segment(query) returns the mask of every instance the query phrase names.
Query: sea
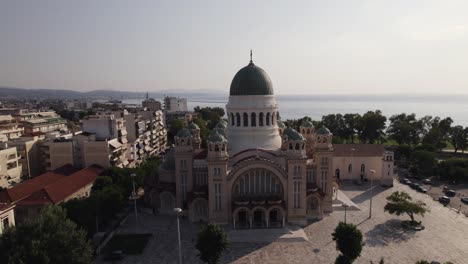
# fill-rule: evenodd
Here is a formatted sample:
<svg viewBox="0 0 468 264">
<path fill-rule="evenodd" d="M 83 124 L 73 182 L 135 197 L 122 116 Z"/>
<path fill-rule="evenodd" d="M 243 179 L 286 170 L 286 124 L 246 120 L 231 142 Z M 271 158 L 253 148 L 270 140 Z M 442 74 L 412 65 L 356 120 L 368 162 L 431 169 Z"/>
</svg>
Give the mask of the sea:
<svg viewBox="0 0 468 264">
<path fill-rule="evenodd" d="M 453 120 L 453 126 L 458 125 L 468 127 L 468 95 L 410 95 L 390 94 L 388 95 L 281 95 L 277 95 L 276 98 L 280 114 L 282 120 L 301 118 L 305 116 L 309 116 L 314 120 L 321 120 L 322 116 L 330 114 L 337 114 L 356 113 L 363 114 L 368 111 L 380 110 L 387 119 L 396 114 L 405 113 L 409 114 L 415 113 L 417 118 L 428 116 L 444 118 L 450 116 Z M 206 107 L 221 107 L 225 109 L 229 95 L 215 95 L 208 93 L 201 93 L 187 97 L 189 110 L 193 110 L 195 106 Z M 124 99 L 122 103 L 133 104 L 141 104 L 142 99 Z M 157 100 L 162 100 L 162 98 L 154 98 Z"/>
</svg>

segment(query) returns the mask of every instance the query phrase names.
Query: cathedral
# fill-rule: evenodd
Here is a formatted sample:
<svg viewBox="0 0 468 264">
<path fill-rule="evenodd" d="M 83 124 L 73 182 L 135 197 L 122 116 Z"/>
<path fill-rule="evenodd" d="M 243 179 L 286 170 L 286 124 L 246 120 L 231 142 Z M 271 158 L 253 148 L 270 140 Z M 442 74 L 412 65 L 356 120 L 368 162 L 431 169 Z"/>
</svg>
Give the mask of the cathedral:
<svg viewBox="0 0 468 264">
<path fill-rule="evenodd" d="M 302 122 L 299 131 L 284 125 L 279 118 L 279 109 L 274 95 L 272 82 L 266 72 L 254 64 L 251 58 L 249 65 L 238 71 L 231 82 L 229 100 L 226 106 L 227 121 L 221 120 L 209 134 L 206 149 L 201 149 L 200 129 L 194 122 L 178 132 L 174 139 L 175 145 L 166 155 L 160 168 L 157 198 L 160 212 L 170 212 L 176 207 L 182 208 L 191 221 L 206 221 L 219 224 L 230 225 L 234 228 L 263 228 L 282 227 L 288 224 L 306 225 L 308 220 L 320 219 L 333 211 L 333 201 L 337 195 L 340 179 L 358 179 L 365 180 L 369 177 L 378 177 L 383 183 L 393 177 L 393 153 L 384 150 L 382 145 L 340 145 L 336 154 L 332 142 L 332 133 L 325 127 L 315 128 L 311 121 Z M 376 175 L 370 175 L 370 167 L 378 170 Z M 353 171 L 353 165 L 361 168 Z"/>
</svg>

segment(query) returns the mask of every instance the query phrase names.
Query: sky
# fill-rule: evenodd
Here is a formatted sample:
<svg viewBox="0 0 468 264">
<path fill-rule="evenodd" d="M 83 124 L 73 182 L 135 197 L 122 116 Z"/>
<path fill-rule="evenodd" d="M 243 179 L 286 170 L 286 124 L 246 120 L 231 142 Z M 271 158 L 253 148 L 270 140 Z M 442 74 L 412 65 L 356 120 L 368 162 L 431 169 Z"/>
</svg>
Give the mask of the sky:
<svg viewBox="0 0 468 264">
<path fill-rule="evenodd" d="M 78 1 L 58 0 L 0 0 L 0 86 L 28 88 L 43 88 L 85 91 L 100 89 L 131 91 L 169 92 L 177 90 L 228 92 L 231 81 L 237 71 L 249 63 L 249 49 L 253 49 L 253 62 L 269 74 L 276 94 L 447 94 L 468 94 L 468 0 L 395 0 L 381 1 L 377 0 L 277 1 L 272 0 L 260 1 L 156 1 L 82 0 Z"/>
</svg>

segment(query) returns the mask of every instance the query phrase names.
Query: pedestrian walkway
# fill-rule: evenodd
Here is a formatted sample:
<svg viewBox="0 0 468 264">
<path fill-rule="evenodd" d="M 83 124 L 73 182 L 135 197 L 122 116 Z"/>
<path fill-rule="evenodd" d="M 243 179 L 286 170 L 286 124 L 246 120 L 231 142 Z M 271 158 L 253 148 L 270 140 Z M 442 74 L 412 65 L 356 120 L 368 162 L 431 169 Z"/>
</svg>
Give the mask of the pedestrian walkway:
<svg viewBox="0 0 468 264">
<path fill-rule="evenodd" d="M 338 190 L 336 202 L 333 203 L 333 211 L 340 211 L 345 209 L 343 206 L 343 204 L 349 205 L 348 206 L 347 210 L 354 211 L 359 211 L 361 210 L 358 205 L 357 205 L 347 196 L 340 190 Z"/>
<path fill-rule="evenodd" d="M 309 241 L 305 233 L 302 228 L 294 226 L 288 226 L 284 228 L 257 229 L 233 229 L 227 231 L 228 239 L 231 242 L 240 242 L 261 243 L 284 242 L 300 242 Z"/>
</svg>

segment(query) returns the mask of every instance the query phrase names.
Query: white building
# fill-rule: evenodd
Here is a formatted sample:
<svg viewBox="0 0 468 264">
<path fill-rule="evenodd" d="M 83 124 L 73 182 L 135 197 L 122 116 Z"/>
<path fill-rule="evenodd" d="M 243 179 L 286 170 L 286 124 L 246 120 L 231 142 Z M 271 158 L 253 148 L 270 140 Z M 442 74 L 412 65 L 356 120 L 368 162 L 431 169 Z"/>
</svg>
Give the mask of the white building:
<svg viewBox="0 0 468 264">
<path fill-rule="evenodd" d="M 183 112 L 188 111 L 187 103 L 187 99 L 186 98 L 172 97 L 166 96 L 164 99 L 164 101 L 165 111 L 169 113 L 176 112 Z"/>
</svg>

